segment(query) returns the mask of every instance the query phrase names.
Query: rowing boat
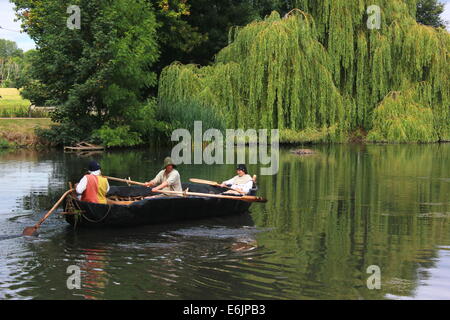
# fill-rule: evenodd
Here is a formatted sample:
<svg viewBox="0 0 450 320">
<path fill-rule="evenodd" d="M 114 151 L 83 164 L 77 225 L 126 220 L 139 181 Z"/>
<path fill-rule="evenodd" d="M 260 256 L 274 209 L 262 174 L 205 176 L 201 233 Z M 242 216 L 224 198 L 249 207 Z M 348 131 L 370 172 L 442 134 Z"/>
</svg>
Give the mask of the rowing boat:
<svg viewBox="0 0 450 320">
<path fill-rule="evenodd" d="M 139 186 L 111 186 L 107 196 L 108 204 L 99 204 L 80 201 L 73 193 L 67 197 L 64 205 L 65 209 L 63 213 L 67 222 L 74 227 L 124 227 L 166 223 L 185 220 L 202 219 L 214 217 L 220 217 L 245 213 L 249 210 L 252 203 L 236 199 L 201 196 L 163 195 L 152 193 L 150 188 Z M 217 195 L 228 190 L 223 188 L 192 183 L 184 183 L 182 189 L 194 193 Z M 250 194 L 254 195 L 257 189 L 253 189 Z"/>
</svg>

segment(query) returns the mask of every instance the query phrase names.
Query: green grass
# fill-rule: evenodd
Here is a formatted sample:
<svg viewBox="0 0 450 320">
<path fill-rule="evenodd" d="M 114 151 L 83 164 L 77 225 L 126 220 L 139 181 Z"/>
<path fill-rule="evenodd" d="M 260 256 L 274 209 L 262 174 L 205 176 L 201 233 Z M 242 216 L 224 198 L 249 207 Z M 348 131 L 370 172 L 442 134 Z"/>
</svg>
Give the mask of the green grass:
<svg viewBox="0 0 450 320">
<path fill-rule="evenodd" d="M 18 89 L 12 88 L 0 88 L 0 117 L 28 117 L 28 109 L 30 105 L 30 101 L 22 98 Z"/>
<path fill-rule="evenodd" d="M 9 146 L 30 146 L 38 144 L 39 140 L 35 132 L 36 127 L 45 128 L 49 128 L 52 123 L 51 119 L 41 119 L 30 118 L 26 119 L 0 119 L 0 148 L 2 144 L 6 148 L 6 143 L 2 143 L 1 140 L 6 141 Z"/>
<path fill-rule="evenodd" d="M 0 132 L 6 132 L 21 133 L 25 134 L 34 133 L 35 127 L 48 128 L 52 123 L 51 119 L 0 119 Z"/>
</svg>

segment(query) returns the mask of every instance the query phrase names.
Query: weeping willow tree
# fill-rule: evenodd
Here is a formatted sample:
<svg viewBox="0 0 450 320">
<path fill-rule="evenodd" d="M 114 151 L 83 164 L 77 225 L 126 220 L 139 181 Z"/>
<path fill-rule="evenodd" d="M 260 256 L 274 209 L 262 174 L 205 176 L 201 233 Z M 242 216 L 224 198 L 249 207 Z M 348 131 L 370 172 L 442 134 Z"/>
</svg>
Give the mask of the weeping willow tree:
<svg viewBox="0 0 450 320">
<path fill-rule="evenodd" d="M 436 141 L 437 137 L 433 125 L 433 113 L 431 108 L 425 107 L 418 105 L 414 96 L 415 90 L 409 90 L 402 92 L 393 92 L 388 95 L 379 106 L 375 109 L 373 119 L 373 129 L 369 132 L 367 140 L 377 142 L 431 142 Z"/>
<path fill-rule="evenodd" d="M 372 130 L 375 118 L 380 121 L 390 113 L 377 112 L 383 106 L 392 96 L 391 92 L 406 92 L 411 105 L 420 104 L 430 115 L 432 126 L 426 126 L 427 134 L 423 142 L 450 140 L 450 81 L 449 77 L 450 35 L 446 30 L 419 25 L 415 20 L 416 0 L 299 0 L 293 2 L 296 8 L 282 18 L 276 11 L 262 21 L 256 21 L 244 27 L 233 28 L 230 32 L 230 44 L 219 52 L 213 65 L 204 67 L 174 63 L 163 71 L 160 78 L 159 100 L 164 103 L 196 102 L 221 114 L 228 127 L 280 129 L 284 132 L 328 132 L 327 140 L 343 141 L 348 133 L 357 129 Z M 375 5 L 380 9 L 380 28 L 369 28 L 367 21 L 373 18 L 368 8 Z M 417 119 L 408 116 L 409 109 L 403 109 L 402 116 L 413 122 Z M 416 136 L 412 134 L 413 139 L 405 141 L 416 141 Z"/>
</svg>

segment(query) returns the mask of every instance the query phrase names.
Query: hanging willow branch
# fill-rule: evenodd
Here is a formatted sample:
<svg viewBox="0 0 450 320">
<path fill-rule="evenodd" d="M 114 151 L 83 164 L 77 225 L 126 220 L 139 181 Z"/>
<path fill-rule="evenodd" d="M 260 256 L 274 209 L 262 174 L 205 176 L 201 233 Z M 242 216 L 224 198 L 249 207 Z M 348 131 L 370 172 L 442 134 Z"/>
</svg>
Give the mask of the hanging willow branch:
<svg viewBox="0 0 450 320">
<path fill-rule="evenodd" d="M 224 118 L 228 127 L 280 129 L 285 130 L 334 132 L 328 138 L 339 142 L 351 131 L 362 127 L 368 132 L 382 116 L 382 106 L 393 105 L 399 101 L 409 101 L 404 104 L 427 108 L 432 116 L 432 126 L 424 126 L 430 131 L 428 135 L 414 135 L 413 141 L 419 136 L 425 141 L 450 140 L 450 78 L 449 74 L 450 36 L 446 30 L 433 28 L 416 24 L 414 17 L 415 0 L 299 0 L 294 2 L 298 9 L 294 9 L 283 18 L 275 11 L 263 21 L 255 21 L 246 26 L 230 30 L 230 44 L 217 54 L 215 64 L 205 67 L 175 63 L 164 70 L 160 78 L 159 100 L 165 102 L 194 102 L 208 108 L 212 108 Z M 368 17 L 366 11 L 369 5 L 377 5 L 382 9 L 381 28 L 370 30 L 366 24 Z M 397 100 L 388 94 L 392 91 L 406 91 L 414 93 L 403 94 L 405 98 Z M 413 108 L 402 108 L 406 112 L 416 113 Z"/>
</svg>

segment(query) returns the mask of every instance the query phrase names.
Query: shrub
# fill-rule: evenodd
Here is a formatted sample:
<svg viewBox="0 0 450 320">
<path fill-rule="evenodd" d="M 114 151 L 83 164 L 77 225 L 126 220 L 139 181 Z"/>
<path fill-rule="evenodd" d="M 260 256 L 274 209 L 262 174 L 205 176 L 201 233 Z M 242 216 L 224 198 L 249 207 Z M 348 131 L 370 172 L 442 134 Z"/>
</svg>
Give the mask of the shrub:
<svg viewBox="0 0 450 320">
<path fill-rule="evenodd" d="M 155 99 L 150 99 L 146 104 L 135 110 L 133 114 L 129 114 L 128 117 L 131 123 L 131 127 L 138 132 L 142 140 L 147 143 L 153 142 L 161 138 L 166 139 L 171 136 L 172 127 L 170 123 L 156 119 L 157 105 Z"/>
<path fill-rule="evenodd" d="M 305 143 L 315 143 L 338 142 L 342 142 L 344 138 L 336 126 L 333 126 L 328 128 L 326 127 L 319 129 L 308 128 L 300 131 L 289 129 L 284 129 L 280 130 L 280 143 L 288 144 Z"/>
<path fill-rule="evenodd" d="M 6 149 L 11 147 L 10 143 L 6 140 L 2 138 L 0 138 L 0 149 Z"/>
<path fill-rule="evenodd" d="M 95 139 L 99 139 L 104 146 L 109 147 L 129 147 L 138 145 L 144 143 L 140 137 L 139 133 L 131 131 L 129 126 L 119 126 L 115 128 L 111 128 L 108 124 L 104 124 L 100 129 L 94 131 L 92 137 Z"/>
<path fill-rule="evenodd" d="M 401 143 L 418 143 L 435 142 L 439 139 L 434 128 L 433 121 L 433 112 L 431 108 L 420 106 L 416 101 L 412 91 L 406 91 L 402 93 L 393 92 L 387 96 L 375 110 L 373 116 L 373 128 L 368 132 L 367 141 L 376 142 Z"/>
<path fill-rule="evenodd" d="M 203 130 L 212 128 L 224 131 L 225 127 L 225 121 L 213 108 L 204 106 L 194 102 L 178 102 L 176 103 L 160 103 L 157 108 L 156 119 L 165 123 L 169 123 L 171 126 L 170 131 L 180 128 L 183 128 L 193 132 L 194 128 L 194 121 L 202 121 L 203 126 Z"/>
<path fill-rule="evenodd" d="M 63 123 L 58 125 L 53 125 L 48 129 L 36 128 L 35 132 L 39 139 L 53 146 L 70 145 L 84 140 L 88 140 L 88 134 L 78 126 L 68 123 Z"/>
</svg>

